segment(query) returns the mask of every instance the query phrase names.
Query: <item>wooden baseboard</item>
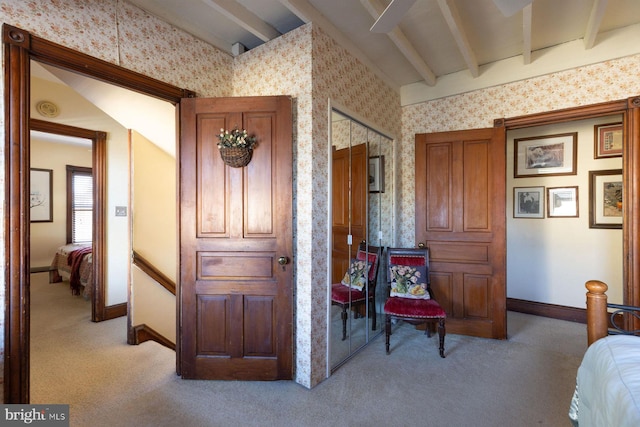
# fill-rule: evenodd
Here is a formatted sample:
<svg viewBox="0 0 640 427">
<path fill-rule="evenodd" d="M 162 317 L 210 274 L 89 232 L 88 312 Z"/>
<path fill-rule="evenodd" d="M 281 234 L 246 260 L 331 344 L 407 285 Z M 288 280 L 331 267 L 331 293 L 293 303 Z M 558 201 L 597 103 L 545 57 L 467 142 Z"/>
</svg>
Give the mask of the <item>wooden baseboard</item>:
<svg viewBox="0 0 640 427">
<path fill-rule="evenodd" d="M 507 310 L 546 317 L 586 324 L 586 309 L 543 303 L 511 298 L 507 298 Z"/>
<path fill-rule="evenodd" d="M 101 320 L 108 320 L 113 319 L 127 315 L 127 303 L 120 303 L 122 304 L 117 304 L 105 307 L 104 314 L 104 318 Z"/>
<path fill-rule="evenodd" d="M 175 351 L 176 348 L 175 343 L 173 343 L 163 336 L 145 324 L 144 324 L 133 327 L 132 341 L 128 344 L 137 345 L 149 340 L 154 341 L 162 345 Z"/>
<path fill-rule="evenodd" d="M 34 273 L 49 272 L 55 270 L 55 267 L 49 266 L 41 266 L 39 267 L 34 267 L 30 268 L 30 273 Z"/>
</svg>

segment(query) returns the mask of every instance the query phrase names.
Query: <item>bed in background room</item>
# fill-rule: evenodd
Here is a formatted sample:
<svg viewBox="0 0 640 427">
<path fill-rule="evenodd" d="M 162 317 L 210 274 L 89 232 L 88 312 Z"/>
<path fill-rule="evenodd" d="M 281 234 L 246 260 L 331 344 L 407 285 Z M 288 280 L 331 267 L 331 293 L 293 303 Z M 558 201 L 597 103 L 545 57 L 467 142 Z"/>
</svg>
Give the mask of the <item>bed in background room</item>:
<svg viewBox="0 0 640 427">
<path fill-rule="evenodd" d="M 640 338 L 637 324 L 640 323 L 640 307 L 625 306 L 607 303 L 606 291 L 607 285 L 598 281 L 590 281 L 586 283 L 587 290 L 587 333 L 589 346 L 578 369 L 575 392 L 570 404 L 569 417 L 574 426 L 587 427 L 615 426 L 620 427 L 640 426 Z"/>
<path fill-rule="evenodd" d="M 58 248 L 54 256 L 52 263 L 53 270 L 50 273 L 50 283 L 60 282 L 64 280 L 69 282 L 73 295 L 81 295 L 85 298 L 90 300 L 92 289 L 92 243 L 81 244 L 77 243 L 64 245 Z"/>
</svg>

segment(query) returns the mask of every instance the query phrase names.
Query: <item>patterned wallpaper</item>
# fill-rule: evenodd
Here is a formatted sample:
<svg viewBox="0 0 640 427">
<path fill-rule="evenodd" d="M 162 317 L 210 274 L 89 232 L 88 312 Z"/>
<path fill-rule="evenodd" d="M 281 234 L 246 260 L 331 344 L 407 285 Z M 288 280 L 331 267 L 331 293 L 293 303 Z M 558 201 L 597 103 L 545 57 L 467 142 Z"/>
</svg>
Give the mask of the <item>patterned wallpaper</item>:
<svg viewBox="0 0 640 427">
<path fill-rule="evenodd" d="M 512 117 L 622 99 L 640 94 L 640 55 L 628 57 L 543 76 L 414 105 L 404 107 L 402 113 L 402 140 L 400 146 L 400 164 L 407 166 L 402 168 L 400 198 L 403 208 L 399 212 L 400 233 L 399 245 L 414 246 L 415 193 L 414 182 L 414 134 L 420 133 L 492 127 L 494 119 Z"/>
<path fill-rule="evenodd" d="M 639 55 L 401 108 L 399 96 L 321 29 L 310 24 L 233 59 L 224 53 L 144 12 L 123 0 L 0 0 L 2 21 L 19 27 L 52 41 L 172 84 L 195 91 L 200 96 L 291 95 L 294 103 L 294 240 L 296 278 L 295 293 L 295 348 L 296 382 L 310 388 L 322 381 L 326 374 L 327 241 L 328 153 L 328 100 L 332 99 L 353 113 L 401 138 L 396 147 L 402 167 L 394 169 L 398 180 L 399 245 L 413 245 L 414 204 L 413 137 L 417 133 L 492 126 L 493 119 L 514 116 L 623 98 L 640 93 Z M 0 131 L 4 135 L 4 124 L 0 122 Z M 4 301 L 4 285 L 0 297 Z"/>
<path fill-rule="evenodd" d="M 287 94 L 294 98 L 294 232 L 295 274 L 296 382 L 311 388 L 326 377 L 327 353 L 326 308 L 328 303 L 327 292 L 328 275 L 326 250 L 328 242 L 328 118 L 328 102 L 330 98 L 346 108 L 382 128 L 394 130 L 399 136 L 400 114 L 399 94 L 395 93 L 321 29 L 308 24 L 269 43 L 251 50 L 237 58 L 234 65 L 234 96 Z"/>
<path fill-rule="evenodd" d="M 231 92 L 233 57 L 147 13 L 123 0 L 1 0 L 2 22 L 16 26 L 48 40 L 174 85 L 195 91 L 200 96 L 229 96 Z"/>
</svg>

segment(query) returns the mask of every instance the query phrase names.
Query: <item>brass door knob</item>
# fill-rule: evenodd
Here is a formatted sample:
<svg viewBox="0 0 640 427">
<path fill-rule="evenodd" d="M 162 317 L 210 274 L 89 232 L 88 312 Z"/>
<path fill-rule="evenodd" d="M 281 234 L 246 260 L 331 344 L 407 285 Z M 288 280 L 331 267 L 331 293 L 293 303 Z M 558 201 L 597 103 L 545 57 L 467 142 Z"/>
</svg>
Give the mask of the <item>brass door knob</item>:
<svg viewBox="0 0 640 427">
<path fill-rule="evenodd" d="M 283 256 L 282 256 L 278 258 L 278 263 L 282 266 L 288 264 L 289 260 L 287 257 Z"/>
</svg>

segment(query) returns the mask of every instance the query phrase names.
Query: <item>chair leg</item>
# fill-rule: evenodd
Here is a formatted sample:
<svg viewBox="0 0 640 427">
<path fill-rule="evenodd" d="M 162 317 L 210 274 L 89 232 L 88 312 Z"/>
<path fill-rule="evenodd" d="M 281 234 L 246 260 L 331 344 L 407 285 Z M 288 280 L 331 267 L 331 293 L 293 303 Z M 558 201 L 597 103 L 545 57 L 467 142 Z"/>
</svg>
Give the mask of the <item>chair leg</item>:
<svg viewBox="0 0 640 427">
<path fill-rule="evenodd" d="M 445 330 L 445 318 L 440 318 L 438 323 L 439 345 L 439 350 L 440 356 L 441 358 L 445 358 L 444 349 L 444 343 L 446 331 Z"/>
<path fill-rule="evenodd" d="M 348 315 L 346 310 L 346 306 L 344 306 L 341 315 L 343 325 L 342 332 L 342 340 L 345 340 L 346 338 L 347 323 Z"/>
<path fill-rule="evenodd" d="M 370 310 L 372 318 L 372 330 L 375 331 L 377 327 L 377 316 L 375 304 L 375 300 L 374 303 L 370 304 Z"/>
<path fill-rule="evenodd" d="M 387 314 L 385 318 L 385 325 L 386 345 L 386 354 L 389 355 L 390 353 L 390 345 L 391 325 L 391 316 Z"/>
</svg>

